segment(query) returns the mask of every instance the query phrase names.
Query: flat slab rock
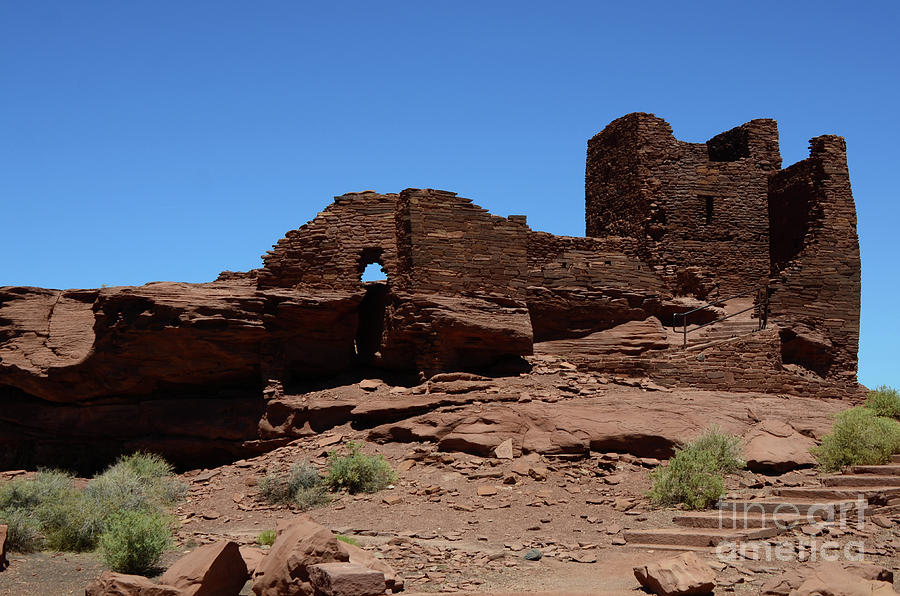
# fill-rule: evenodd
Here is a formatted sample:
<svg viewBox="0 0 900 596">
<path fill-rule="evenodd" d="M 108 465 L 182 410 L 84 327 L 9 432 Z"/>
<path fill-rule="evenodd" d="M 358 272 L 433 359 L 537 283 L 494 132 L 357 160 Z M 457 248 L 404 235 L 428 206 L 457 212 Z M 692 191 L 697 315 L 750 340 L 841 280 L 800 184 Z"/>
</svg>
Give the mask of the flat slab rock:
<svg viewBox="0 0 900 596">
<path fill-rule="evenodd" d="M 762 394 L 738 394 L 698 391 L 676 391 L 669 393 L 623 391 L 596 398 L 578 398 L 552 404 L 537 402 L 511 404 L 487 403 L 475 408 L 433 412 L 377 427 L 370 431 L 370 439 L 378 441 L 433 441 L 443 450 L 462 451 L 489 457 L 504 440 L 511 438 L 516 452 L 534 452 L 546 454 L 583 453 L 589 451 L 622 451 L 645 457 L 668 457 L 676 447 L 711 425 L 718 425 L 729 432 L 743 436 L 755 428 L 763 418 L 794 420 L 804 435 L 822 436 L 830 427 L 832 414 L 842 409 L 845 404 L 807 398 L 793 397 L 789 400 Z M 796 439 L 805 446 L 807 438 L 798 434 L 774 439 Z M 806 464 L 806 460 L 798 456 L 792 467 Z"/>
<path fill-rule="evenodd" d="M 350 562 L 312 564 L 308 569 L 310 582 L 318 594 L 325 596 L 378 596 L 384 593 L 386 588 L 384 574 L 380 572 Z"/>
</svg>

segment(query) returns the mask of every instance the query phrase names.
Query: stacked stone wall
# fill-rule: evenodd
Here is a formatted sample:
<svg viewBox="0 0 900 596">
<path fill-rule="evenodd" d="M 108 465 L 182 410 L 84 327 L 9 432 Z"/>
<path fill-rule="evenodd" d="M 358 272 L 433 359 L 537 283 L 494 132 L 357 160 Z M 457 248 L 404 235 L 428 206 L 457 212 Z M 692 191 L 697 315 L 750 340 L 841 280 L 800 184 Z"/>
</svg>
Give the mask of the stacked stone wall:
<svg viewBox="0 0 900 596">
<path fill-rule="evenodd" d="M 390 282 L 399 269 L 397 246 L 395 213 L 399 195 L 364 192 L 346 194 L 335 198 L 334 202 L 309 223 L 289 232 L 269 251 L 262 257 L 263 265 L 258 274 L 258 285 L 260 289 L 281 287 L 290 288 L 301 286 L 351 290 L 360 288 L 360 277 L 366 265 L 373 262 L 381 262 Z"/>
<path fill-rule="evenodd" d="M 829 379 L 853 386 L 856 381 L 860 308 L 860 257 L 855 208 L 850 185 L 845 142 L 842 137 L 827 135 L 811 139 L 809 158 L 773 175 L 769 181 L 772 271 L 775 282 L 771 289 L 771 318 L 782 327 L 782 355 L 786 362 L 799 364 Z"/>
<path fill-rule="evenodd" d="M 527 226 L 519 221 L 493 215 L 466 199 L 447 191 L 409 189 L 401 193 L 399 229 L 403 230 L 404 272 L 408 277 L 407 290 L 415 292 L 451 292 L 470 295 L 489 294 L 522 297 L 527 277 Z"/>
</svg>

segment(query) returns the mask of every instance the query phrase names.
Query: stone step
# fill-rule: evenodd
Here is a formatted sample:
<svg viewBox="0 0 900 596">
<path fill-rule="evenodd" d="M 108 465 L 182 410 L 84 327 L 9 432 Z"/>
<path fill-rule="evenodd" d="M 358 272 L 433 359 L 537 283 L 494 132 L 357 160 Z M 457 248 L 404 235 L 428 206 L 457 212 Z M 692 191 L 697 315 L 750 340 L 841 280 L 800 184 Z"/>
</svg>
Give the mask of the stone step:
<svg viewBox="0 0 900 596">
<path fill-rule="evenodd" d="M 900 475 L 874 475 L 866 474 L 862 475 L 844 474 L 843 475 L 825 476 L 821 478 L 822 485 L 832 487 L 860 486 L 879 487 L 900 487 Z"/>
<path fill-rule="evenodd" d="M 769 528 L 742 530 L 711 528 L 662 528 L 664 529 L 624 530 L 624 538 L 629 545 L 679 545 L 693 547 L 703 547 L 716 546 L 724 542 L 740 542 L 757 539 L 768 538 L 776 535 L 780 532 L 774 528 Z"/>
<path fill-rule="evenodd" d="M 888 464 L 884 465 L 863 465 L 850 467 L 850 471 L 854 474 L 892 475 L 900 475 L 900 464 Z"/>
<path fill-rule="evenodd" d="M 801 498 L 810 499 L 818 499 L 832 501 L 853 499 L 861 497 L 870 501 L 883 501 L 889 498 L 900 496 L 900 486 L 879 487 L 867 486 L 858 486 L 828 487 L 818 487 L 778 488 L 774 490 L 775 494 L 783 499 L 790 500 Z"/>
<path fill-rule="evenodd" d="M 719 508 L 729 513 L 736 512 L 741 514 L 764 513 L 768 514 L 789 515 L 794 514 L 804 516 L 811 515 L 815 518 L 828 519 L 838 519 L 842 511 L 847 512 L 855 511 L 858 502 L 853 499 L 830 500 L 803 498 L 802 497 L 788 500 L 780 499 L 748 500 L 737 500 L 720 502 Z"/>
<path fill-rule="evenodd" d="M 735 529 L 742 530 L 769 527 L 784 530 L 795 525 L 808 523 L 808 516 L 794 513 L 782 513 L 774 514 L 766 512 L 752 511 L 731 511 L 721 510 L 713 513 L 702 512 L 678 514 L 673 519 L 673 523 L 681 527 Z"/>
</svg>

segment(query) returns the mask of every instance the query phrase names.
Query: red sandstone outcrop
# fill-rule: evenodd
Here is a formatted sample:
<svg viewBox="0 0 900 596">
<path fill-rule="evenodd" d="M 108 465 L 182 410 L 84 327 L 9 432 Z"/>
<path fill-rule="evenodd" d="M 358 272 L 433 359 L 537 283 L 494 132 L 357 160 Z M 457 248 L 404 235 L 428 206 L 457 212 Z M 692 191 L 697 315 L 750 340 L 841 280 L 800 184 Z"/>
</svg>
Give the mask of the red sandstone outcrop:
<svg viewBox="0 0 900 596">
<path fill-rule="evenodd" d="M 805 417 L 803 431 L 819 437 L 831 428 L 831 414 L 840 410 L 842 405 L 808 398 L 781 399 L 757 394 L 737 402 L 729 395 L 710 392 L 681 392 L 674 393 L 640 393 L 622 394 L 614 400 L 584 400 L 547 405 L 539 402 L 508 404 L 487 403 L 477 411 L 466 410 L 426 414 L 371 429 L 369 437 L 377 441 L 433 441 L 443 450 L 458 450 L 487 456 L 504 440 L 511 438 L 516 449 L 545 454 L 625 451 L 641 456 L 658 457 L 670 455 L 676 447 L 715 423 L 731 433 L 745 436 L 761 418 L 796 419 L 801 411 Z M 806 446 L 808 438 L 794 435 L 785 439 Z M 799 446 L 791 444 L 790 452 L 795 453 Z"/>
</svg>

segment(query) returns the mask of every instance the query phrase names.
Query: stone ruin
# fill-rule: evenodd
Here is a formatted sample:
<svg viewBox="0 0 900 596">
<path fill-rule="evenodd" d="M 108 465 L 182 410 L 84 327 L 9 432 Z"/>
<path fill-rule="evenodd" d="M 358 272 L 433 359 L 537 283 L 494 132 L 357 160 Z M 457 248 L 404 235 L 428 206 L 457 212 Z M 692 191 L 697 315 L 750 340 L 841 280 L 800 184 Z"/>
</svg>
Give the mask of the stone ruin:
<svg viewBox="0 0 900 596">
<path fill-rule="evenodd" d="M 412 188 L 393 195 L 367 191 L 341 195 L 312 221 L 286 234 L 263 258 L 262 268 L 246 272 L 223 272 L 215 282 L 199 284 L 160 282 L 137 287 L 65 290 L 0 287 L 0 465 L 93 461 L 121 449 L 152 448 L 185 464 L 238 457 L 283 444 L 276 398 L 338 375 L 415 373 L 422 379 L 447 370 L 499 375 L 523 372 L 532 354 L 561 356 L 583 370 L 647 380 L 660 386 L 840 398 L 860 391 L 856 380 L 860 301 L 860 254 L 843 137 L 827 135 L 810 140 L 810 157 L 782 170 L 776 122 L 756 119 L 699 144 L 678 141 L 664 119 L 637 112 L 614 121 L 588 142 L 586 176 L 586 237 L 562 237 L 529 229 L 524 216 L 497 217 L 452 192 Z M 765 321 L 729 319 L 691 335 L 704 338 L 685 348 L 672 316 L 695 308 L 693 327 L 720 317 L 729 304 L 703 305 L 737 294 L 757 305 L 751 312 Z M 382 282 L 361 282 L 362 270 L 377 262 L 388 278 Z M 347 411 L 337 407 L 311 428 L 347 421 Z"/>
</svg>

